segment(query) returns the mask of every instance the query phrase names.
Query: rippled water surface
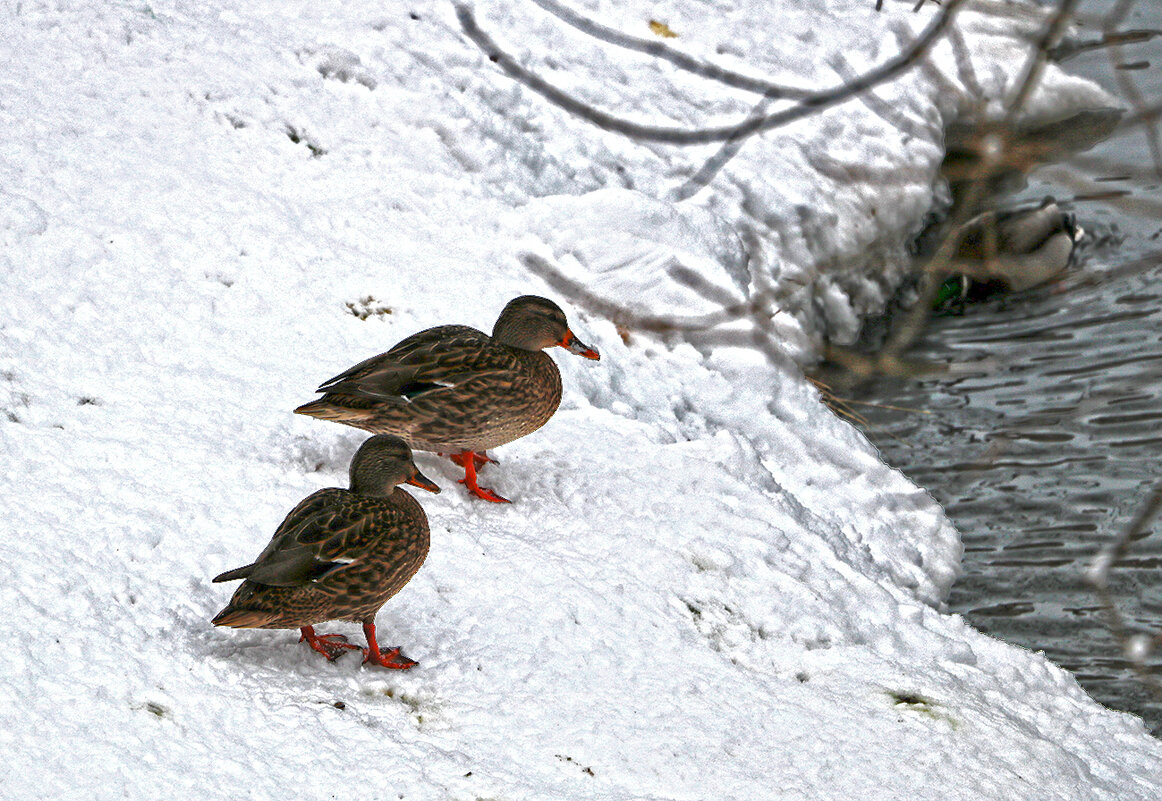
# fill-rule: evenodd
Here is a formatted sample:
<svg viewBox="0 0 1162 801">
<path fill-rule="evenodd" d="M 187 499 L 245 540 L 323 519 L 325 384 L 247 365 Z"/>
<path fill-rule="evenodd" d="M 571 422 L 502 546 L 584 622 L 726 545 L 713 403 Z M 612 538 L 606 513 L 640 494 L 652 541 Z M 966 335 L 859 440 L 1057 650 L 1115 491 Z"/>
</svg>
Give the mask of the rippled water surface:
<svg viewBox="0 0 1162 801">
<path fill-rule="evenodd" d="M 1162 268 L 1102 285 L 1076 286 L 1058 294 L 1038 293 L 973 310 L 964 317 L 937 321 L 919 350 L 930 359 L 985 365 L 989 371 L 904 384 L 880 380 L 860 397 L 913 410 L 861 409 L 872 425 L 870 433 L 886 459 L 933 493 L 960 529 L 965 545 L 964 575 L 954 587 L 948 603 L 981 630 L 1045 654 L 1074 673 L 1093 696 L 1109 706 L 1141 714 L 1156 733 L 1162 732 L 1162 703 L 1152 698 L 1122 659 L 1084 575 L 1097 551 L 1129 523 L 1159 473 L 1162 431 Z M 1162 631 L 1162 529 L 1155 525 L 1154 534 L 1140 541 L 1114 573 L 1113 588 L 1129 621 L 1142 631 Z"/>
<path fill-rule="evenodd" d="M 1162 214 L 1082 200 L 1071 207 L 1090 236 L 1082 247 L 1082 263 L 1057 285 L 973 307 L 962 316 L 936 319 L 911 355 L 955 366 L 956 372 L 912 382 L 881 379 L 850 392 L 859 400 L 906 408 L 911 411 L 859 406 L 870 422 L 869 435 L 887 459 L 941 501 L 962 534 L 966 549 L 963 576 L 953 589 L 949 605 L 982 631 L 1045 654 L 1074 673 L 1092 697 L 1109 706 L 1141 715 L 1155 735 L 1162 735 L 1162 700 L 1150 693 L 1123 658 L 1083 577 L 1097 552 L 1127 526 L 1162 473 L 1162 239 Z M 1072 196 L 1079 180 L 1129 191 L 1134 197 L 1162 201 L 1158 177 L 1104 166 L 1122 164 L 1140 168 L 1151 163 L 1150 148 L 1141 133 L 1117 137 L 1096 149 L 1088 165 L 1035 172 L 1023 197 Z M 1139 632 L 1162 632 L 1162 523 L 1157 521 L 1114 573 L 1112 587 L 1128 624 Z M 1133 78 L 1153 103 L 1162 98 L 1162 44 L 1158 40 L 1125 52 L 1127 61 L 1149 61 L 1148 70 L 1136 65 Z M 1118 89 L 1105 52 L 1067 62 L 1068 69 L 1095 77 L 1110 89 Z M 1162 0 L 1139 5 L 1127 27 L 1162 27 Z M 1154 656 L 1152 669 L 1162 681 L 1162 656 Z"/>
</svg>

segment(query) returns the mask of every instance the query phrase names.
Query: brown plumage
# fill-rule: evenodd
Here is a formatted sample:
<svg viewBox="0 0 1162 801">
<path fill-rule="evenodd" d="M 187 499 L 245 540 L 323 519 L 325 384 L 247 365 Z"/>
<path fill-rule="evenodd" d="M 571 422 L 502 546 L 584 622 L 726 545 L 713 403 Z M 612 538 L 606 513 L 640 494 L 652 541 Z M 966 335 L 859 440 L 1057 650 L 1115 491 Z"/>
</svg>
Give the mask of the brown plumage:
<svg viewBox="0 0 1162 801">
<path fill-rule="evenodd" d="M 368 643 L 364 661 L 399 670 L 416 665 L 396 648 L 381 654 L 375 636 L 374 618 L 380 607 L 406 584 L 424 562 L 429 546 L 429 527 L 421 504 L 396 485 L 406 483 L 438 493 L 439 488 L 416 469 L 408 445 L 393 435 L 377 435 L 364 442 L 353 457 L 350 469 L 351 489 L 329 488 L 312 493 L 291 511 L 255 562 L 214 577 L 213 582 L 245 579 L 226 607 L 213 618 L 213 625 L 243 628 L 301 628 L 301 640 L 332 660 L 353 646 L 341 635 L 315 635 L 313 625 L 330 620 L 361 621 Z"/>
<path fill-rule="evenodd" d="M 476 469 L 491 460 L 485 451 L 527 435 L 546 423 L 560 404 L 562 389 L 560 374 L 553 360 L 542 349 L 558 346 L 595 361 L 600 355 L 573 335 L 562 311 L 554 302 L 537 296 L 521 296 L 508 303 L 496 322 L 491 336 L 464 325 L 448 325 L 427 329 L 405 339 L 386 352 L 358 364 L 320 385 L 324 397 L 298 407 L 295 412 L 403 438 L 415 449 L 448 454 L 466 470 L 463 482 L 474 495 L 497 503 L 507 500 L 476 484 Z"/>
</svg>

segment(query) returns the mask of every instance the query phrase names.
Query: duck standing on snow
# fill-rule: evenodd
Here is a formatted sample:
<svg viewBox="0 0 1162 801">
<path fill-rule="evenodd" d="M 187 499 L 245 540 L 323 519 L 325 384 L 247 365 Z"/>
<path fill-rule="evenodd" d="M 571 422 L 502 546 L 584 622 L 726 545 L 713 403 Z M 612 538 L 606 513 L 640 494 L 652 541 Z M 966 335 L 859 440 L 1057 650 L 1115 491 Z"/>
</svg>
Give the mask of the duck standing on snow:
<svg viewBox="0 0 1162 801">
<path fill-rule="evenodd" d="M 471 327 L 456 325 L 437 326 L 410 336 L 386 352 L 358 364 L 318 387 L 324 397 L 298 407 L 295 412 L 376 432 L 393 434 L 407 441 L 412 448 L 446 454 L 466 471 L 462 482 L 474 496 L 503 504 L 508 500 L 477 484 L 476 471 L 491 460 L 486 451 L 526 435 L 543 426 L 557 409 L 562 395 L 561 376 L 554 362 L 542 349 L 557 346 L 584 357 L 598 361 L 599 353 L 583 343 L 570 331 L 563 311 L 549 299 L 528 295 L 510 300 L 497 319 L 491 337 Z"/>
<path fill-rule="evenodd" d="M 245 579 L 226 606 L 212 621 L 214 625 L 241 628 L 300 628 L 302 640 L 332 661 L 349 649 L 364 650 L 365 661 L 390 669 L 406 669 L 416 665 L 396 648 L 381 652 L 376 639 L 374 618 L 381 606 L 408 582 L 425 560 L 429 547 L 429 526 L 421 504 L 396 485 L 406 483 L 437 493 L 440 489 L 417 470 L 407 444 L 394 436 L 380 435 L 367 439 L 354 455 L 350 468 L 351 489 L 329 488 L 312 493 L 290 512 L 254 563 L 218 575 L 213 582 Z M 313 625 L 330 620 L 361 621 L 368 646 L 365 650 L 347 643 L 343 634 L 315 635 Z"/>
</svg>

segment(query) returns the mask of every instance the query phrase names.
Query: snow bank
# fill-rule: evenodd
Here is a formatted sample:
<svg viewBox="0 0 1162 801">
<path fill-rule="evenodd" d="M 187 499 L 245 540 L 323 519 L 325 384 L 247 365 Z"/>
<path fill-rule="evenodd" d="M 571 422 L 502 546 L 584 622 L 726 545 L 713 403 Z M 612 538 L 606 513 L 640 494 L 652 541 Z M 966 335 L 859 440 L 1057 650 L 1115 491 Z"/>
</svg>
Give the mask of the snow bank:
<svg viewBox="0 0 1162 801">
<path fill-rule="evenodd" d="M 960 540 L 932 499 L 882 462 L 858 432 L 831 416 L 794 366 L 824 333 L 842 338 L 891 285 L 905 241 L 930 202 L 942 126 L 971 101 L 971 85 L 943 47 L 934 67 L 818 117 L 749 141 L 708 187 L 683 204 L 665 200 L 716 149 L 640 146 L 567 117 L 502 76 L 461 35 L 450 5 L 255 3 L 21 3 L 4 11 L 0 170 L 0 425 L 8 490 L 0 498 L 8 579 L 0 592 L 13 624 L 0 683 L 0 739 L 9 758 L 3 797 L 256 798 L 366 793 L 401 798 L 741 798 L 1156 799 L 1161 748 L 1135 719 L 1102 709 L 1044 658 L 987 638 L 938 608 L 958 569 Z M 423 501 L 434 531 L 429 563 L 379 615 L 380 639 L 421 662 L 405 675 L 322 661 L 284 632 L 214 630 L 207 622 L 230 594 L 208 578 L 254 556 L 292 504 L 318 487 L 341 484 L 360 432 L 290 414 L 321 380 L 425 326 L 458 321 L 487 329 L 507 299 L 526 291 L 555 295 L 604 358 L 595 364 L 557 352 L 567 392 L 561 412 L 539 433 L 500 449 L 484 480 L 517 503 L 503 509 L 466 499 L 449 464 L 422 453 L 420 466 L 448 489 Z M 924 24 L 901 7 L 687 2 L 650 6 L 577 5 L 604 22 L 647 37 L 650 17 L 667 22 L 683 50 L 779 80 L 814 86 L 887 58 L 898 46 L 894 27 Z M 528 4 L 478 3 L 477 17 L 531 66 L 588 100 L 623 115 L 695 125 L 744 116 L 755 100 L 590 40 Z M 712 331 L 683 337 L 626 330 L 573 304 L 529 270 L 537 258 L 613 303 L 692 318 L 715 308 L 674 275 L 693 269 L 723 297 L 746 298 L 761 264 L 784 302 L 771 327 L 786 343 L 786 358 L 765 359 Z M 991 97 L 1011 82 L 1019 46 L 986 18 L 963 18 L 976 84 Z M 1091 90 L 1052 72 L 1046 109 L 1082 104 Z"/>
</svg>

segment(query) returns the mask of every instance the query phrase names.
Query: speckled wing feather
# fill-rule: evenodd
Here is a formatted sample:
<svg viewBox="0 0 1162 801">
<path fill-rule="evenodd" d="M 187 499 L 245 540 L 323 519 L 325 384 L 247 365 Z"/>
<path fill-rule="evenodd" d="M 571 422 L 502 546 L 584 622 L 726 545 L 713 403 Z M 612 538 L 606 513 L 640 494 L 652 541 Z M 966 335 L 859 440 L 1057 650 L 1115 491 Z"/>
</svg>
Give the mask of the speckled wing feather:
<svg viewBox="0 0 1162 801">
<path fill-rule="evenodd" d="M 413 449 L 440 452 L 484 451 L 531 433 L 547 421 L 560 403 L 562 379 L 552 359 L 541 350 L 530 350 L 499 343 L 476 329 L 464 326 L 440 326 L 413 335 L 386 352 L 363 362 L 320 386 L 323 396 L 296 408 L 296 412 L 381 433 L 388 433 L 404 438 Z"/>
<path fill-rule="evenodd" d="M 323 383 L 316 391 L 378 401 L 391 400 L 406 401 L 421 395 L 454 387 L 479 371 L 499 368 L 494 353 L 490 359 L 488 352 L 491 339 L 482 332 L 467 326 L 451 325 L 425 330 L 405 339 L 388 351 L 366 360 Z"/>
<path fill-rule="evenodd" d="M 407 512 L 381 500 L 356 496 L 346 490 L 331 488 L 314 493 L 293 509 L 276 531 L 271 541 L 253 564 L 217 576 L 214 581 L 226 581 L 241 578 L 269 586 L 296 587 L 316 582 L 359 560 L 378 545 L 386 532 L 394 531 Z"/>
</svg>

